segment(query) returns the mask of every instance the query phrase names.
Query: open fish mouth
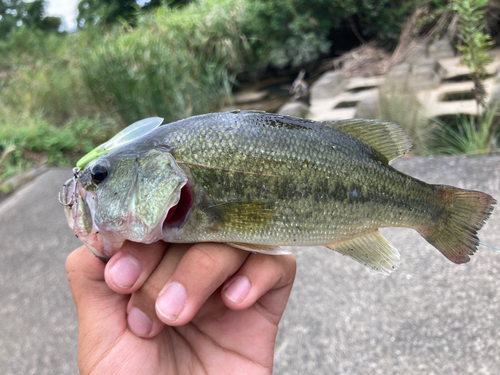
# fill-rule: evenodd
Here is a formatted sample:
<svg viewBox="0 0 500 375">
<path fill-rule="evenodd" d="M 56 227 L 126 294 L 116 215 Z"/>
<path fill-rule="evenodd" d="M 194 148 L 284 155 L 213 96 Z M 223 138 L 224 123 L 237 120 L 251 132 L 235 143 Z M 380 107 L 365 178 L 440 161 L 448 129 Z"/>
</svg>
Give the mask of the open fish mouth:
<svg viewBox="0 0 500 375">
<path fill-rule="evenodd" d="M 96 197 L 95 193 L 85 190 L 78 181 L 78 175 L 79 171 L 75 167 L 73 178 L 69 179 L 63 186 L 62 192 L 59 193 L 59 201 L 64 207 L 67 221 L 69 226 L 77 237 L 102 261 L 107 261 L 123 244 L 125 239 L 113 233 L 104 233 L 99 230 L 95 223 L 94 218 L 96 207 Z"/>
</svg>

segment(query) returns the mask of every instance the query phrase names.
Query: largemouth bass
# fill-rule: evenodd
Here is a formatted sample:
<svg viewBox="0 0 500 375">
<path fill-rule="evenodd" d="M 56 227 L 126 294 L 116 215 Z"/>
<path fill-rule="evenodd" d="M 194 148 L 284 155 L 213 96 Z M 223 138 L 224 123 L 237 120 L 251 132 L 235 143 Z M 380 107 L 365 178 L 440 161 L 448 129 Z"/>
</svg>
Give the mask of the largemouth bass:
<svg viewBox="0 0 500 375">
<path fill-rule="evenodd" d="M 407 133 L 397 124 L 378 120 L 354 119 L 330 122 L 319 122 L 293 117 L 253 111 L 235 111 L 196 116 L 161 126 L 93 160 L 65 184 L 61 200 L 66 208 L 68 223 L 78 237 L 100 258 L 107 259 L 119 250 L 125 240 L 148 243 L 160 240 L 185 243 L 204 242 L 224 242 L 245 250 L 276 254 L 285 252 L 280 246 L 322 245 L 354 259 L 386 275 L 399 267 L 400 253 L 378 232 L 380 227 L 406 227 L 415 229 L 447 258 L 456 263 L 468 262 L 478 247 L 477 233 L 491 213 L 495 200 L 487 194 L 443 185 L 431 185 L 401 173 L 389 165 L 390 161 L 408 152 L 412 145 Z"/>
</svg>

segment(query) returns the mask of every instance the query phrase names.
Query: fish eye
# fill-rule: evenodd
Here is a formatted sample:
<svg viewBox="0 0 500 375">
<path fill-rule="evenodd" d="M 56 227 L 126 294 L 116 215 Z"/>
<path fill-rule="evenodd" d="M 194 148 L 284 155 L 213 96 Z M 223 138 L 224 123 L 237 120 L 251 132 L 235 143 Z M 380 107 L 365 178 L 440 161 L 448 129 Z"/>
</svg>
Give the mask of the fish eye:
<svg viewBox="0 0 500 375">
<path fill-rule="evenodd" d="M 101 164 L 97 164 L 92 167 L 91 171 L 92 181 L 97 185 L 103 181 L 105 180 L 108 175 L 108 170 L 106 166 Z"/>
</svg>

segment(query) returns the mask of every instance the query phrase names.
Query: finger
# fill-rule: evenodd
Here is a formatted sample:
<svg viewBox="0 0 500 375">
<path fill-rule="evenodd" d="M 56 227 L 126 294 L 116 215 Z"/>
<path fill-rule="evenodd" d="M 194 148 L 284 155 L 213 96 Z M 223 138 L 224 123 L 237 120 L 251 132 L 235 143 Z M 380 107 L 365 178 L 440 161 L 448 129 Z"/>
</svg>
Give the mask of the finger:
<svg viewBox="0 0 500 375">
<path fill-rule="evenodd" d="M 97 259 L 87 247 L 82 246 L 71 253 L 68 257 L 66 263 L 66 269 L 70 287 L 74 300 L 78 316 L 80 337 L 86 337 L 86 342 L 90 344 L 101 341 L 105 338 L 112 341 L 126 328 L 126 322 L 123 312 L 128 301 L 128 296 L 119 295 L 110 290 L 104 281 L 104 269 L 105 265 L 98 259 Z M 114 323 L 109 325 L 110 320 Z"/>
<path fill-rule="evenodd" d="M 222 244 L 208 243 L 195 245 L 186 250 L 181 248 L 169 249 L 164 258 L 141 289 L 132 295 L 129 305 L 129 327 L 133 332 L 142 337 L 153 337 L 159 333 L 164 323 L 177 326 L 185 324 L 191 320 L 202 305 L 241 265 L 250 253 Z"/>
<path fill-rule="evenodd" d="M 166 324 L 174 326 L 184 325 L 190 321 L 209 297 L 235 272 L 239 269 L 249 254 L 247 251 L 236 249 L 225 244 L 213 243 L 195 244 L 188 250 L 177 266 L 174 273 L 160 293 L 156 301 L 156 311 L 159 318 Z"/>
<path fill-rule="evenodd" d="M 164 324 L 157 316 L 155 308 L 155 302 L 161 290 L 173 274 L 177 266 L 184 255 L 192 245 L 184 244 L 170 244 L 162 260 L 155 270 L 149 277 L 140 289 L 132 294 L 127 309 L 127 321 L 129 329 L 139 337 L 150 338 L 154 337 L 160 333 L 163 328 Z"/>
<path fill-rule="evenodd" d="M 280 316 L 283 310 L 277 307 L 285 306 L 295 277 L 296 269 L 296 262 L 294 257 L 290 255 L 269 256 L 261 254 L 253 253 L 248 258 L 241 268 L 226 282 L 222 289 L 222 298 L 224 303 L 230 308 L 234 310 L 242 310 L 251 306 L 266 295 L 271 293 L 273 295 L 272 304 L 266 307 L 271 314 Z M 273 293 L 282 289 L 286 289 L 284 293 Z"/>
<path fill-rule="evenodd" d="M 121 250 L 112 257 L 105 267 L 105 280 L 108 286 L 117 293 L 126 294 L 130 294 L 140 288 L 160 262 L 168 246 L 165 242 L 161 241 L 151 244 L 145 244 L 126 241 Z"/>
</svg>

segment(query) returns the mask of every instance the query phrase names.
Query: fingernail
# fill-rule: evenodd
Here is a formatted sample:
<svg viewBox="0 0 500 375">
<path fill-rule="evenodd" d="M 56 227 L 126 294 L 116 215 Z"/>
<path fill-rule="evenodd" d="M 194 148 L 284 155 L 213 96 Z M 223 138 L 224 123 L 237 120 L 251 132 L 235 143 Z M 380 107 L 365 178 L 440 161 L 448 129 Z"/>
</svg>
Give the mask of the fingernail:
<svg viewBox="0 0 500 375">
<path fill-rule="evenodd" d="M 176 321 L 184 308 L 186 304 L 187 300 L 187 296 L 186 292 L 184 288 L 181 284 L 177 283 L 172 283 L 167 286 L 167 288 L 161 292 L 157 300 L 156 305 L 159 312 L 163 317 L 172 321 Z"/>
<path fill-rule="evenodd" d="M 140 337 L 144 337 L 148 336 L 152 329 L 152 322 L 139 308 L 133 307 L 128 314 L 127 320 L 129 329 L 136 335 Z"/>
<path fill-rule="evenodd" d="M 114 283 L 118 286 L 125 288 L 129 288 L 133 286 L 139 277 L 141 272 L 141 268 L 139 263 L 131 256 L 125 256 L 117 261 L 112 267 L 109 271 Z"/>
<path fill-rule="evenodd" d="M 243 276 L 237 276 L 226 288 L 224 291 L 225 296 L 234 302 L 240 303 L 244 300 L 250 290 L 250 283 L 247 277 Z"/>
</svg>

